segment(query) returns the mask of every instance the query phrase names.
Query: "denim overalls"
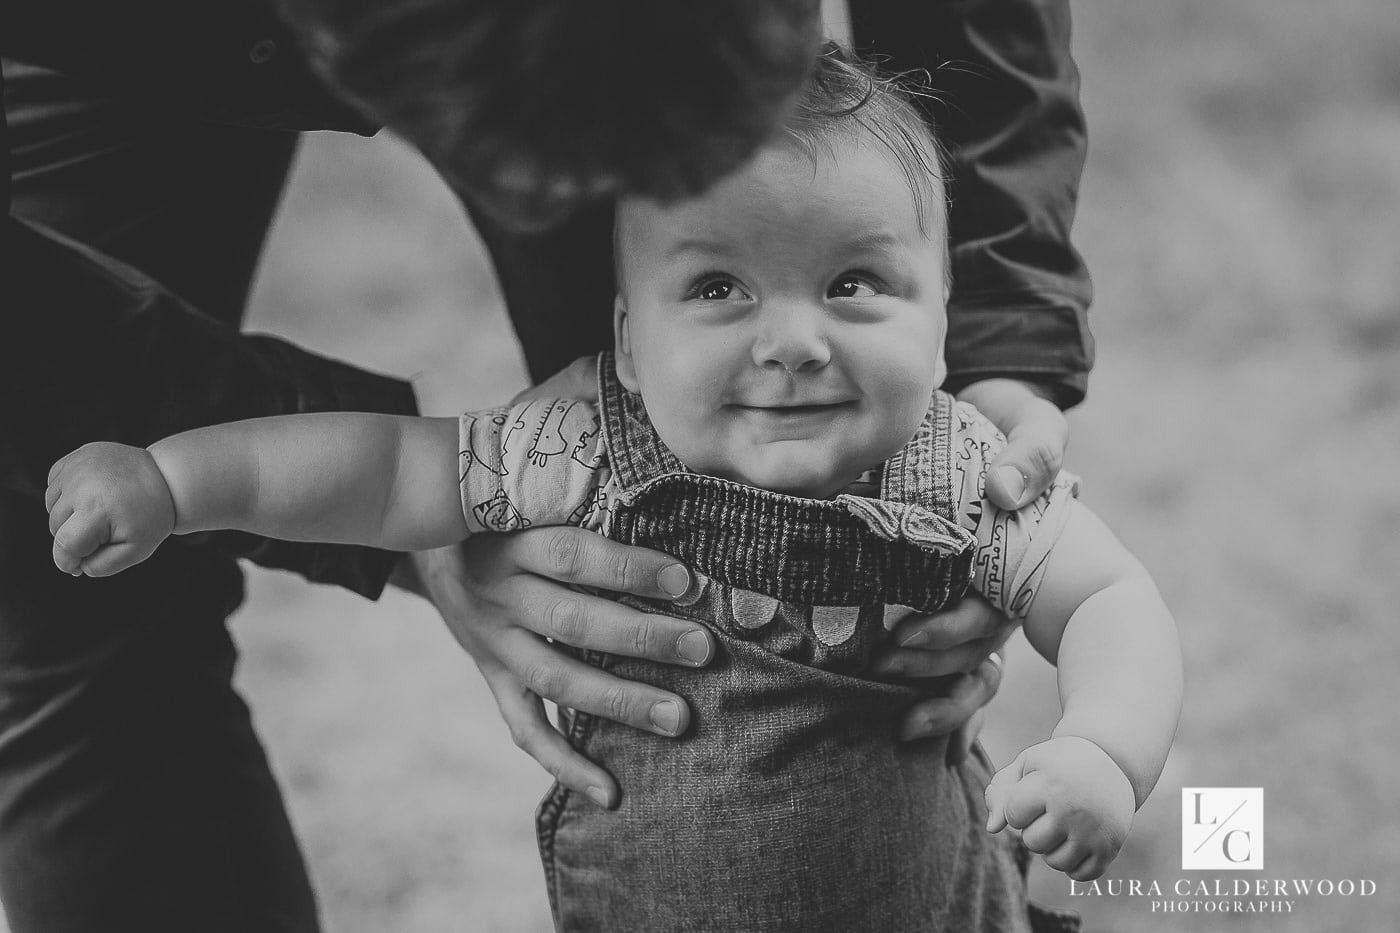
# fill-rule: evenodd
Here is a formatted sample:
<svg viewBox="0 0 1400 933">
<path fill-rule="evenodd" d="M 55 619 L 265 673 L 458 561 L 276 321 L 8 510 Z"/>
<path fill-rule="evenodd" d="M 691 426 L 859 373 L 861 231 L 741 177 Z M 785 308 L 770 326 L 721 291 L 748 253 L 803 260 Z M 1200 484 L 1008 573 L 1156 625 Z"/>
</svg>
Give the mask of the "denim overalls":
<svg viewBox="0 0 1400 933">
<path fill-rule="evenodd" d="M 573 746 L 615 775 L 623 791 L 619 809 L 606 812 L 557 784 L 538 808 L 537 827 L 552 908 L 558 930 L 652 933 L 667 931 L 872 931 L 906 933 L 1031 930 L 1020 851 L 1006 837 L 987 834 L 983 792 L 991 774 L 980 748 L 964 765 L 946 765 L 946 738 L 900 744 L 894 736 L 899 717 L 921 696 L 919 690 L 866 679 L 872 652 L 886 636 L 882 608 L 888 604 L 935 611 L 961 595 L 970 576 L 971 536 L 952 520 L 950 397 L 938 392 L 916 437 L 884 466 L 880 499 L 804 500 L 688 472 L 656 436 L 639 398 L 621 387 L 606 357 L 600 367 L 600 409 L 618 492 L 606 530 L 616 540 L 661 550 L 684 560 L 700 582 L 677 604 L 624 597 L 635 607 L 701 621 L 717 636 L 718 653 L 708 668 L 694 670 L 593 653 L 589 660 L 625 678 L 650 683 L 685 697 L 692 710 L 692 726 L 681 740 L 663 738 L 587 714 L 573 714 L 566 731 Z M 1040 915 L 1035 930 L 1073 929 L 1072 920 Z"/>
</svg>

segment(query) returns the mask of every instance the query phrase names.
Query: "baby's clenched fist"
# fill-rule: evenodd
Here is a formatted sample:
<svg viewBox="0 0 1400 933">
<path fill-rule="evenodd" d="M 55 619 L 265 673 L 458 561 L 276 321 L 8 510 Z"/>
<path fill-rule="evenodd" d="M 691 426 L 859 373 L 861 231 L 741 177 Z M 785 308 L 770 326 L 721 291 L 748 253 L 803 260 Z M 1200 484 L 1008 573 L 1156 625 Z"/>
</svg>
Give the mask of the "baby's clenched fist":
<svg viewBox="0 0 1400 933">
<path fill-rule="evenodd" d="M 175 508 L 167 482 L 148 450 L 114 443 L 89 443 L 59 460 L 50 470 L 45 501 L 50 517 L 49 528 L 54 537 L 53 556 L 56 567 L 71 575 L 109 576 L 145 560 L 175 528 Z"/>
<path fill-rule="evenodd" d="M 988 831 L 1017 830 L 1026 849 L 1043 856 L 1047 865 L 1083 882 L 1100 876 L 1117 855 L 1128 834 L 1135 811 L 1135 798 L 1131 782 L 1115 761 L 1095 743 L 1079 737 L 1063 736 L 1032 746 L 994 776 L 985 793 L 989 812 Z"/>
</svg>

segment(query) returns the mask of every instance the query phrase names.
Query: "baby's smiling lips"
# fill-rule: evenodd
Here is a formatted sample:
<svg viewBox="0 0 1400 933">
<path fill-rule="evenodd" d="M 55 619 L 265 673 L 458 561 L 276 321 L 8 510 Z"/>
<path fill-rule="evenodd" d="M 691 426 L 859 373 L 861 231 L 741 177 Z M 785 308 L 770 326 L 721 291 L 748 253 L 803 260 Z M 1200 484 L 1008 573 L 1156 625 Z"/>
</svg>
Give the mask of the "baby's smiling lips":
<svg viewBox="0 0 1400 933">
<path fill-rule="evenodd" d="M 811 402 L 800 404 L 789 403 L 769 405 L 754 405 L 738 403 L 732 407 L 744 414 L 772 425 L 779 425 L 794 428 L 805 426 L 816 427 L 825 423 L 836 414 L 854 405 L 854 401 L 837 401 L 833 402 Z"/>
<path fill-rule="evenodd" d="M 837 400 L 835 401 L 817 401 L 787 402 L 767 404 L 733 403 L 735 407 L 743 410 L 781 415 L 786 414 L 808 414 L 838 409 L 854 403 L 849 400 Z"/>
</svg>

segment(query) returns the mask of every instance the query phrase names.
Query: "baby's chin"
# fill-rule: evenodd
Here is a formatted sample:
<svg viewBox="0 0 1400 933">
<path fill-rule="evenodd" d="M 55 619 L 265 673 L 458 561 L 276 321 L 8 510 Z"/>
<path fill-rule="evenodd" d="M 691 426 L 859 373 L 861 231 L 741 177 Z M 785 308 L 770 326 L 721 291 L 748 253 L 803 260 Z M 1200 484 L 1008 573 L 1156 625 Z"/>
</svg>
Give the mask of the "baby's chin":
<svg viewBox="0 0 1400 933">
<path fill-rule="evenodd" d="M 831 499 L 856 480 L 865 467 L 831 462 L 816 462 L 816 458 L 796 456 L 792 457 L 771 456 L 738 463 L 713 463 L 695 471 L 712 475 L 776 493 L 800 498 L 815 499 Z"/>
</svg>

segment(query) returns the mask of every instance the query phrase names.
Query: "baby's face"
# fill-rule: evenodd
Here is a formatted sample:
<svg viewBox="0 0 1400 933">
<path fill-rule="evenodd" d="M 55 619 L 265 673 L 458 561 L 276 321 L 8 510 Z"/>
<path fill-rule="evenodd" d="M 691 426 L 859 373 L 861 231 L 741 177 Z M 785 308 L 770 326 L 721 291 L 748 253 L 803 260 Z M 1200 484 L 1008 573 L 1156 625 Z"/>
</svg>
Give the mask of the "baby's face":
<svg viewBox="0 0 1400 933">
<path fill-rule="evenodd" d="M 825 498 L 898 451 L 916 431 L 939 379 L 945 322 L 944 250 L 941 209 L 922 231 L 918 209 L 903 171 L 877 143 L 842 138 L 816 160 L 780 144 L 764 149 L 751 164 L 700 197 L 669 205 L 638 199 L 625 200 L 618 212 L 621 285 L 616 316 L 618 373 L 627 388 L 639 392 L 660 438 L 691 470 L 797 496 Z"/>
</svg>

